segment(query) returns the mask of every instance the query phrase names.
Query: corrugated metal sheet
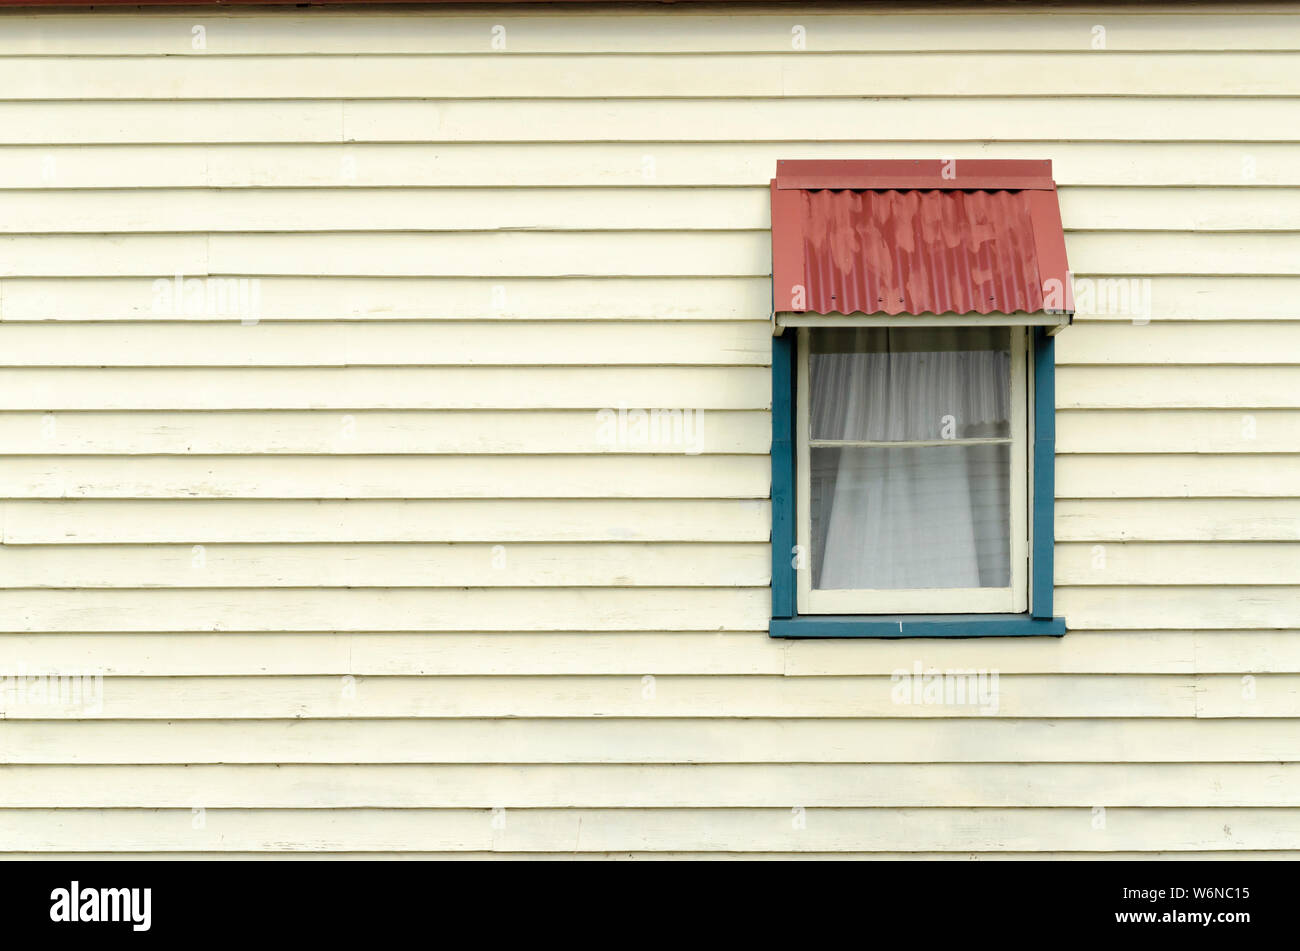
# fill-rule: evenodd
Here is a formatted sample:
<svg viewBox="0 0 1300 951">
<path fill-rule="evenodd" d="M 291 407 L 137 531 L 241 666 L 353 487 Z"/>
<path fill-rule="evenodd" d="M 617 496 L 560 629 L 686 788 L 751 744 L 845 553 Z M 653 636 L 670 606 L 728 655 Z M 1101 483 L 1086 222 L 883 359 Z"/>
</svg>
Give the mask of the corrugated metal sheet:
<svg viewBox="0 0 1300 951">
<path fill-rule="evenodd" d="M 771 186 L 774 312 L 829 315 L 1016 314 L 1062 315 L 1074 311 L 1060 211 L 1049 160 L 782 160 Z"/>
<path fill-rule="evenodd" d="M 821 314 L 1015 313 L 1040 311 L 1043 303 L 1028 193 L 1016 191 L 800 190 L 807 310 Z"/>
</svg>

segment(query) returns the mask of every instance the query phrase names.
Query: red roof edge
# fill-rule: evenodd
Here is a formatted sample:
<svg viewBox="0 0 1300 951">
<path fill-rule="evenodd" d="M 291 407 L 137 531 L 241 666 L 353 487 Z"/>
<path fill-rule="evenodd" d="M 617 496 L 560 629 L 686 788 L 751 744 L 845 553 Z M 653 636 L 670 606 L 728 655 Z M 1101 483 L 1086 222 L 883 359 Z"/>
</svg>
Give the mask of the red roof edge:
<svg viewBox="0 0 1300 951">
<path fill-rule="evenodd" d="M 1050 160 L 952 159 L 929 160 L 777 160 L 777 189 L 900 189 L 999 190 L 1055 190 Z"/>
</svg>

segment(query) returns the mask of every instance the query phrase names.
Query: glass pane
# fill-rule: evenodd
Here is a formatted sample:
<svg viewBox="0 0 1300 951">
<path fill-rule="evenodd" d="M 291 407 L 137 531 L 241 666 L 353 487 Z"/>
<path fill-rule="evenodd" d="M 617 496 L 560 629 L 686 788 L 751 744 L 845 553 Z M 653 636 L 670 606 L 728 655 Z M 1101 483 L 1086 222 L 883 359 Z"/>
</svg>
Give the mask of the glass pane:
<svg viewBox="0 0 1300 951">
<path fill-rule="evenodd" d="M 1010 448 L 1008 444 L 954 444 L 935 447 L 863 448 L 818 448 L 811 450 L 811 490 L 813 587 L 819 589 L 874 589 L 980 587 L 1010 586 L 1009 500 Z"/>
<path fill-rule="evenodd" d="M 813 440 L 897 441 L 1010 436 L 1010 330 L 1005 327 L 954 327 L 950 328 L 873 328 L 815 329 L 810 335 L 810 427 Z"/>
</svg>

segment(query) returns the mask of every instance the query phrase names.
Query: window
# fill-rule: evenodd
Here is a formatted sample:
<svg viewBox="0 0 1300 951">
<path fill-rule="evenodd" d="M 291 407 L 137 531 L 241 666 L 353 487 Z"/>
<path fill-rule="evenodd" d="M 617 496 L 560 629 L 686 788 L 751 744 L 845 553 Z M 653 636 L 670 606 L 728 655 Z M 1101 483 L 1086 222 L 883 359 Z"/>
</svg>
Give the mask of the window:
<svg viewBox="0 0 1300 951">
<path fill-rule="evenodd" d="M 994 636 L 1065 633 L 1064 619 L 1052 615 L 1054 457 L 1054 336 L 1071 319 L 1068 270 L 1050 162 L 952 162 L 781 162 L 773 184 L 773 516 L 772 635 L 784 637 Z"/>
<path fill-rule="evenodd" d="M 1027 610 L 1027 367 L 1025 335 L 1021 327 L 800 328 L 798 341 L 797 454 L 798 544 L 806 570 L 798 571 L 800 614 L 1023 612 Z"/>
</svg>

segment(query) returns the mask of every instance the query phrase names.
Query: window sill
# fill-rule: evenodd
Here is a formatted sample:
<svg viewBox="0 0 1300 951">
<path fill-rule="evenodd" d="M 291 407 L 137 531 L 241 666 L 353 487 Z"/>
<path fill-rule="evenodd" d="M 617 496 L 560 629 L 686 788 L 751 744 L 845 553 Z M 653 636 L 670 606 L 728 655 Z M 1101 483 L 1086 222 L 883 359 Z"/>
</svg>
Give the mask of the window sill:
<svg viewBox="0 0 1300 951">
<path fill-rule="evenodd" d="M 875 638 L 954 637 L 1061 636 L 1067 632 L 1064 618 L 1034 618 L 1026 614 L 969 614 L 965 615 L 873 615 L 869 616 L 807 615 L 791 619 L 775 618 L 770 621 L 769 634 L 775 638 Z"/>
</svg>

